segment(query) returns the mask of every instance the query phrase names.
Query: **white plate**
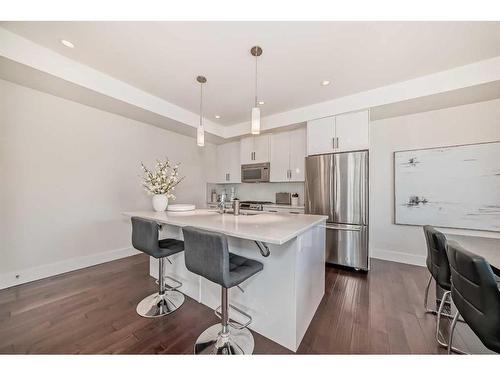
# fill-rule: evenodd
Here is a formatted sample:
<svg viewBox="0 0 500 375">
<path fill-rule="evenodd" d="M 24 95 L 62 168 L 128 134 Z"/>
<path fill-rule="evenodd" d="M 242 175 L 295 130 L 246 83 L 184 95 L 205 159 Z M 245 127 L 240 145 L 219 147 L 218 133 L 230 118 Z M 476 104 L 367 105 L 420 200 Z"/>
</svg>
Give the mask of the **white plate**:
<svg viewBox="0 0 500 375">
<path fill-rule="evenodd" d="M 175 204 L 171 205 L 168 205 L 167 210 L 168 211 L 177 211 L 175 212 L 184 211 L 188 211 L 195 210 L 195 208 L 196 208 L 194 204 Z"/>
</svg>

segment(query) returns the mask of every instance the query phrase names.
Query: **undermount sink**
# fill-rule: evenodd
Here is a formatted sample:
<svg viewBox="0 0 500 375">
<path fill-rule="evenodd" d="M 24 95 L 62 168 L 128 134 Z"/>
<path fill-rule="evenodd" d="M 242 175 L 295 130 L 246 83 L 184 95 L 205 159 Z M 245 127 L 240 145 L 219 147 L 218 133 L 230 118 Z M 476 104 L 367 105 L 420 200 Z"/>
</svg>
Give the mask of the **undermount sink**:
<svg viewBox="0 0 500 375">
<path fill-rule="evenodd" d="M 240 211 L 239 217 L 240 216 L 253 216 L 262 214 L 262 212 L 252 211 Z M 226 210 L 224 214 L 234 215 L 234 211 L 232 210 Z M 220 214 L 222 214 L 217 210 L 210 210 L 210 212 L 216 212 Z"/>
</svg>

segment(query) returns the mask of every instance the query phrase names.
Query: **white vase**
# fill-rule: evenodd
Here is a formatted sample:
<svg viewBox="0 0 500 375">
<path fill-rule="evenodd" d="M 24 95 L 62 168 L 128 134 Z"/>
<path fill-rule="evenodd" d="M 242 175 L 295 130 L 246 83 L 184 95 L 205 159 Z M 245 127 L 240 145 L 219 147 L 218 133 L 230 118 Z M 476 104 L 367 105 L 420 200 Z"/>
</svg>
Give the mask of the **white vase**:
<svg viewBox="0 0 500 375">
<path fill-rule="evenodd" d="M 165 211 L 168 205 L 168 199 L 166 195 L 162 194 L 156 194 L 152 196 L 152 201 L 153 209 L 157 212 L 161 212 Z"/>
</svg>

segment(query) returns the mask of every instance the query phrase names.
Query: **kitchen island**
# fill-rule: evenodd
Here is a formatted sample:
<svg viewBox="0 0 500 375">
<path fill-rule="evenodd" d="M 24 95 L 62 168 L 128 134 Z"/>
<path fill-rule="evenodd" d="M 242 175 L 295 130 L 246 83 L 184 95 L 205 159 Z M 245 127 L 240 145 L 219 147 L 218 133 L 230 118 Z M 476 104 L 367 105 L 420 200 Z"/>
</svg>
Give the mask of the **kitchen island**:
<svg viewBox="0 0 500 375">
<path fill-rule="evenodd" d="M 159 237 L 165 237 L 182 239 L 182 227 L 189 226 L 226 234 L 231 252 L 260 261 L 264 266 L 263 270 L 240 285 L 243 291 L 233 287 L 229 292 L 229 302 L 253 317 L 249 328 L 293 351 L 297 350 L 324 294 L 325 278 L 325 226 L 326 216 L 281 213 L 253 212 L 248 215 L 221 214 L 212 209 L 200 209 L 186 212 L 164 212 L 144 211 L 123 213 L 129 217 L 135 216 L 156 221 L 163 226 Z M 184 283 L 180 291 L 192 298 L 214 309 L 220 305 L 220 286 L 188 271 L 184 263 L 184 252 L 169 257 L 173 264 L 166 265 L 166 274 Z M 157 259 L 150 258 L 150 275 L 158 278 Z M 237 321 L 245 321 L 244 317 L 238 316 L 237 312 L 230 310 L 230 316 Z M 175 314 L 183 314 L 181 308 Z"/>
</svg>

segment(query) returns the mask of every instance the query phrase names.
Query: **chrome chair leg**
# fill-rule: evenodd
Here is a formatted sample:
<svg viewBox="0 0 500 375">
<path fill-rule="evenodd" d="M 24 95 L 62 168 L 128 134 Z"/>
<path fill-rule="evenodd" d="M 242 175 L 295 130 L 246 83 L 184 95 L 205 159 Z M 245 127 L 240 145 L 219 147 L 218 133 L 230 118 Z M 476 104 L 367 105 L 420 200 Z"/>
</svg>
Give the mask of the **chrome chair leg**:
<svg viewBox="0 0 500 375">
<path fill-rule="evenodd" d="M 164 258 L 159 258 L 159 280 L 158 282 L 159 288 L 158 292 L 152 294 L 146 297 L 137 305 L 136 310 L 139 315 L 148 318 L 156 318 L 167 315 L 177 310 L 184 302 L 185 298 L 183 294 L 176 290 L 170 290 L 166 288 L 164 270 Z"/>
<path fill-rule="evenodd" d="M 439 308 L 437 313 L 436 326 L 436 339 L 439 345 L 440 345 L 446 348 L 448 347 L 448 345 L 440 340 L 439 336 L 440 332 L 440 322 L 443 308 L 445 304 L 445 302 L 447 298 L 451 293 L 452 292 L 448 291 L 443 294 Z"/>
<path fill-rule="evenodd" d="M 430 274 L 429 280 L 427 284 L 424 296 L 424 306 L 426 313 L 436 314 L 439 312 L 435 310 L 428 308 L 428 295 L 430 290 L 430 286 L 433 278 Z M 454 316 L 450 314 L 442 312 L 441 311 L 441 316 L 444 316 L 448 318 L 453 318 Z M 441 303 L 444 299 L 445 301 L 445 297 L 446 291 L 441 298 L 440 305 L 441 308 Z M 460 322 L 463 322 L 463 320 L 459 319 Z"/>
<path fill-rule="evenodd" d="M 442 310 L 449 296 L 450 301 L 451 303 L 451 291 L 447 291 L 443 294 L 442 298 L 437 315 L 436 324 L 436 339 L 439 345 L 445 348 L 447 348 L 448 352 L 452 351 L 459 354 L 468 354 L 460 349 L 452 347 L 451 340 L 446 343 L 440 340 L 440 324 L 441 316 L 452 317 L 450 314 L 442 314 Z M 454 316 L 453 314 L 453 319 L 452 324 L 449 328 L 451 329 L 450 334 L 454 329 L 457 321 L 464 321 L 459 319 L 459 314 L 458 310 Z"/>
<path fill-rule="evenodd" d="M 424 300 L 424 307 L 427 313 L 436 313 L 436 311 L 428 308 L 428 296 L 432 279 L 433 279 L 432 275 L 430 275 L 429 278 L 425 291 Z"/>
<path fill-rule="evenodd" d="M 448 341 L 448 345 L 447 352 L 450 355 L 453 348 L 452 346 L 453 336 L 454 330 L 456 325 L 459 314 L 458 310 L 455 314 L 455 315 L 451 324 L 450 329 Z"/>
<path fill-rule="evenodd" d="M 194 349 L 194 354 L 252 354 L 254 346 L 254 341 L 252 333 L 245 327 L 233 329 L 229 315 L 228 290 L 222 287 L 221 300 L 221 312 L 220 310 L 221 323 L 212 326 L 208 328 L 200 335 L 196 341 Z"/>
</svg>

